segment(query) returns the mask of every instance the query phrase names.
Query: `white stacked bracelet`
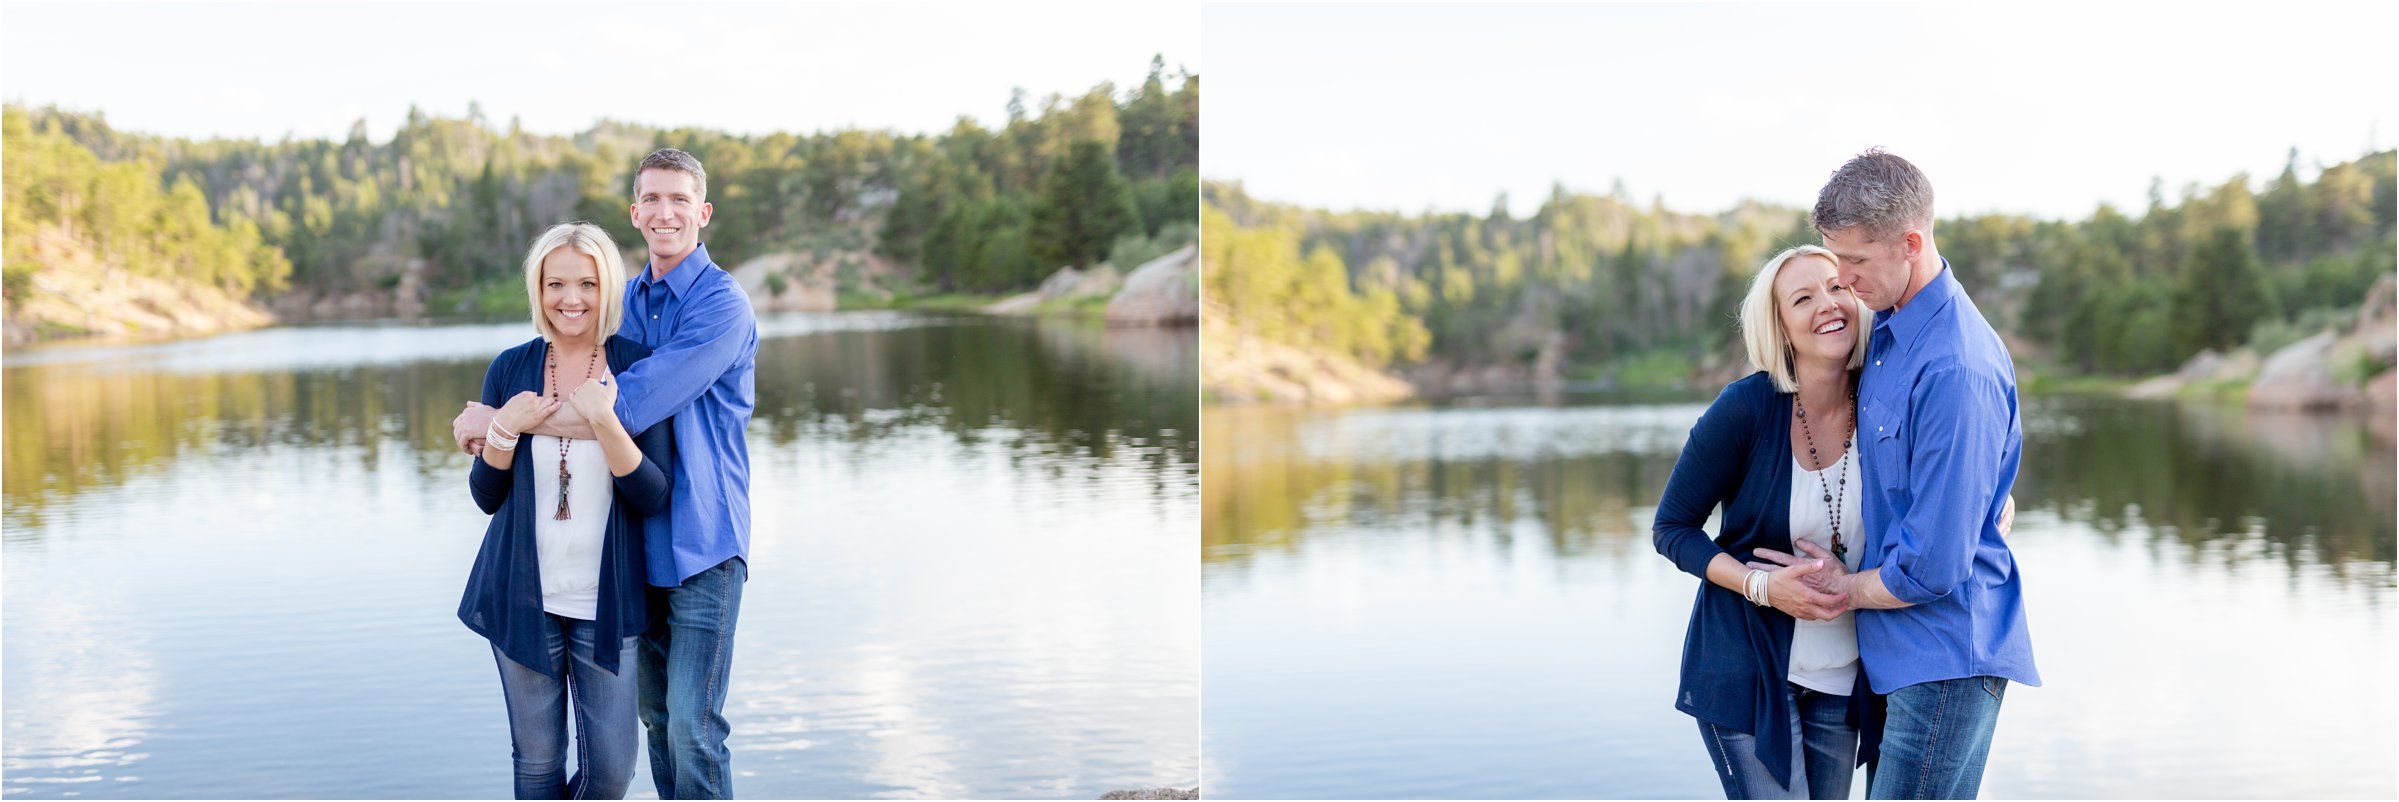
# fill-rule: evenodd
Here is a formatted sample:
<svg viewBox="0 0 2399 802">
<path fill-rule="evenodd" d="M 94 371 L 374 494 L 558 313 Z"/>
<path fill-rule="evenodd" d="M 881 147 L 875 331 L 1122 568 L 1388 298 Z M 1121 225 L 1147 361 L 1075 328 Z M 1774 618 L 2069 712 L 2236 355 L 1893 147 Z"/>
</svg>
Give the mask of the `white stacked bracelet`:
<svg viewBox="0 0 2399 802">
<path fill-rule="evenodd" d="M 505 429 L 499 425 L 495 419 L 488 428 L 485 440 L 488 447 L 504 452 L 511 452 L 517 447 L 520 436 L 508 433 Z"/>
<path fill-rule="evenodd" d="M 1745 577 L 1745 598 L 1760 607 L 1770 606 L 1770 575 L 1764 569 L 1752 569 Z"/>
</svg>

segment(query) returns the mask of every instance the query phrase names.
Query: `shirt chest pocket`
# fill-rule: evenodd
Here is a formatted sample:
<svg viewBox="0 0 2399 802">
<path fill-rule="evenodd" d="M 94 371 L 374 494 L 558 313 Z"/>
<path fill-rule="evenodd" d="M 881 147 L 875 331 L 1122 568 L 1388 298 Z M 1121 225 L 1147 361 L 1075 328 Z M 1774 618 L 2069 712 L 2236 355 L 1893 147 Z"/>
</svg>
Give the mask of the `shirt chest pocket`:
<svg viewBox="0 0 2399 802">
<path fill-rule="evenodd" d="M 1871 483 L 1887 493 L 1904 495 L 1910 468 L 1910 455 L 1908 450 L 1906 405 L 1887 399 L 1869 399 L 1863 401 L 1860 406 L 1859 434 L 1862 457 L 1870 467 L 1866 472 Z"/>
</svg>

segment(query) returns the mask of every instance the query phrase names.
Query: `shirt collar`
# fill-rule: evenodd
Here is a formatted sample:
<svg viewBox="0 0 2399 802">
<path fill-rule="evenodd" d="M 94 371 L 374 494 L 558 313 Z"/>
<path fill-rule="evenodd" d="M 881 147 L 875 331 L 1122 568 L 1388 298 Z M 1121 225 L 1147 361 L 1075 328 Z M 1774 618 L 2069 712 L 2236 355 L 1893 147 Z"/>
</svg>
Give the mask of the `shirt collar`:
<svg viewBox="0 0 2399 802">
<path fill-rule="evenodd" d="M 1898 341 L 1911 341 L 1962 292 L 1946 258 L 1942 257 L 1942 270 L 1911 299 L 1902 307 L 1877 313 L 1876 328 L 1886 330 Z"/>
<path fill-rule="evenodd" d="M 693 251 L 674 267 L 669 269 L 663 280 L 677 298 L 684 295 L 702 271 L 715 266 L 704 243 L 698 244 Z M 645 283 L 656 281 L 651 274 L 651 263 L 645 263 L 640 279 Z"/>
</svg>

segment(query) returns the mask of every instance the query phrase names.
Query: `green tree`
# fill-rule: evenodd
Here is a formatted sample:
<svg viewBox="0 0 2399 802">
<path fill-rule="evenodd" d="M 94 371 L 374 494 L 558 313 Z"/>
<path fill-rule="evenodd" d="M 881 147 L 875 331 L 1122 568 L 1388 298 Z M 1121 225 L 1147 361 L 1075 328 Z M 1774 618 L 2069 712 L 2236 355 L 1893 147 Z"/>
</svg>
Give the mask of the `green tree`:
<svg viewBox="0 0 2399 802">
<path fill-rule="evenodd" d="M 2217 227 L 2202 244 L 2195 247 L 2173 296 L 2172 307 L 2173 344 L 2179 358 L 2207 349 L 2227 350 L 2243 342 L 2256 322 L 2276 316 L 2275 306 L 2259 268 L 2257 256 L 2247 233 L 2237 227 Z"/>
<path fill-rule="evenodd" d="M 1128 186 L 1117 170 L 1114 158 L 1106 146 L 1095 140 L 1076 141 L 1066 159 L 1055 165 L 1046 179 L 1039 203 L 1032 209 L 1026 238 L 1030 254 L 1044 271 L 1063 266 L 1094 266 L 1104 259 L 1118 236 L 1135 231 L 1140 223 Z"/>
</svg>

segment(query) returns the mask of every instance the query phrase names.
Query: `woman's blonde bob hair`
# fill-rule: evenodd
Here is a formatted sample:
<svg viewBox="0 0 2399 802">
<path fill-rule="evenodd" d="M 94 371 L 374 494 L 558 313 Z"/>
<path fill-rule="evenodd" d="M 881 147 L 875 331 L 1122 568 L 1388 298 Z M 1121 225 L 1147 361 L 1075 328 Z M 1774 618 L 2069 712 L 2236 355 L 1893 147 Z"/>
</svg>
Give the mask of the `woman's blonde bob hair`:
<svg viewBox="0 0 2399 802">
<path fill-rule="evenodd" d="M 1783 327 L 1773 288 L 1782 267 L 1798 257 L 1816 257 L 1838 266 L 1838 260 L 1829 250 L 1813 245 L 1802 245 L 1782 251 L 1766 261 L 1754 278 L 1740 307 L 1739 326 L 1750 362 L 1754 367 L 1767 373 L 1778 391 L 1790 394 L 1797 391 L 1795 356 L 1790 337 Z M 1856 307 L 1849 324 L 1857 336 L 1847 367 L 1855 370 L 1863 366 L 1874 319 L 1874 311 L 1852 294 Z"/>
<path fill-rule="evenodd" d="M 523 264 L 525 282 L 533 325 L 543 340 L 556 343 L 560 335 L 547 320 L 542 300 L 542 264 L 551 254 L 562 248 L 569 248 L 592 259 L 596 266 L 599 295 L 596 335 L 601 342 L 615 334 L 622 323 L 626 279 L 623 259 L 612 240 L 600 227 L 587 222 L 575 221 L 555 225 L 546 230 L 530 248 Z"/>
</svg>

